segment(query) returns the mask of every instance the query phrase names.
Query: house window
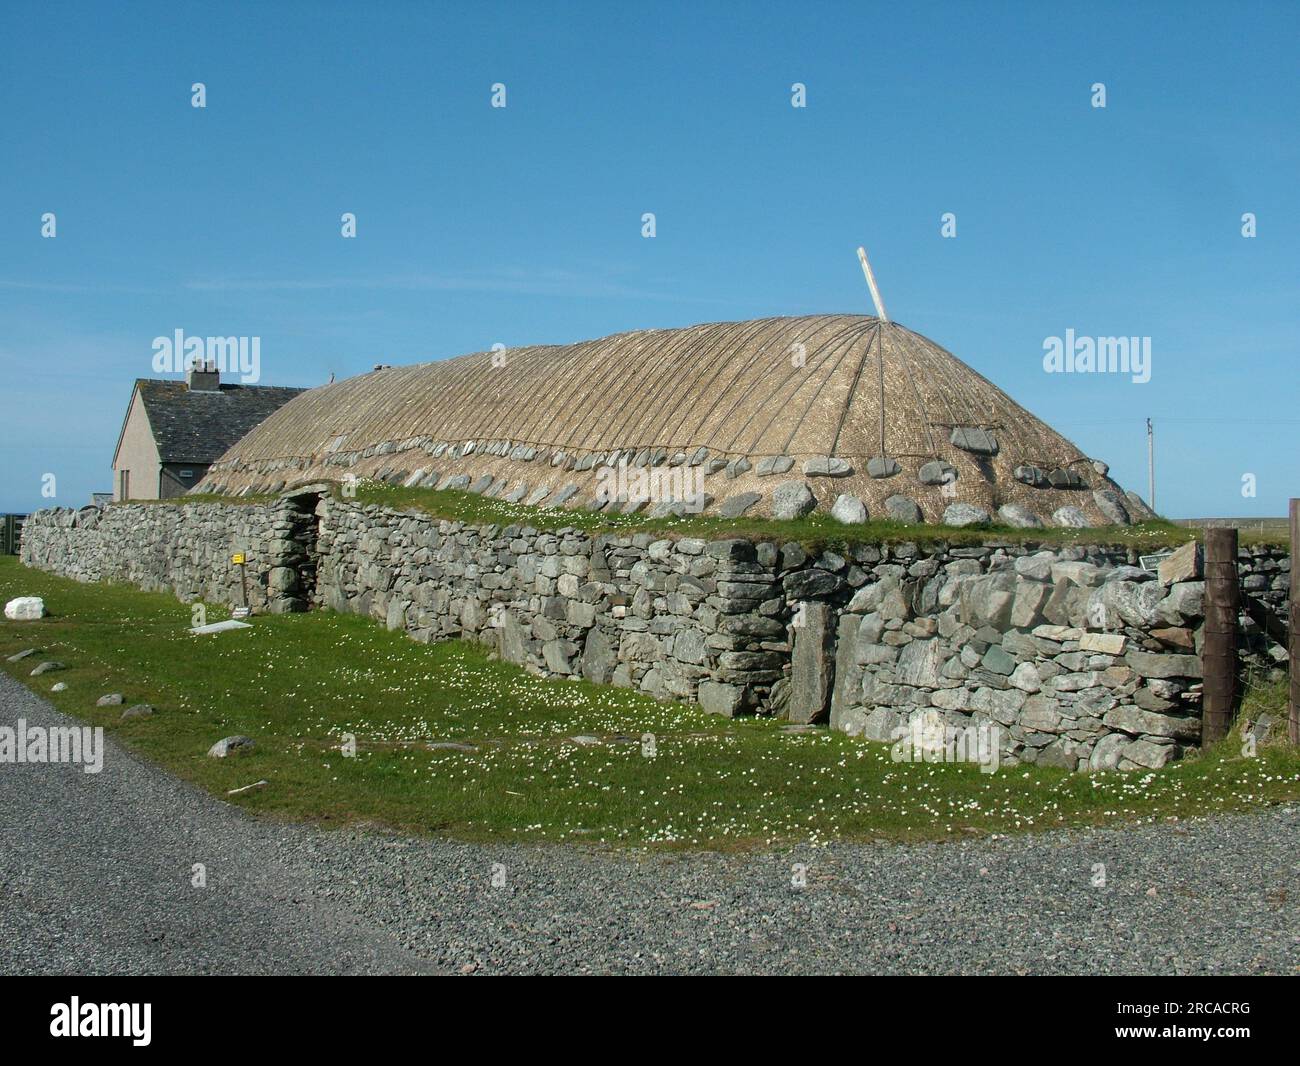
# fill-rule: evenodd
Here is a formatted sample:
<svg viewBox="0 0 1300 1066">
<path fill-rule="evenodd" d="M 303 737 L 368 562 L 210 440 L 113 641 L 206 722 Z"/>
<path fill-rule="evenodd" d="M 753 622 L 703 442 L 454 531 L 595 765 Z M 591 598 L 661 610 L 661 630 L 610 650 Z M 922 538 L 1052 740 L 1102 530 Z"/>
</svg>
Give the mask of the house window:
<svg viewBox="0 0 1300 1066">
<path fill-rule="evenodd" d="M 119 500 L 126 500 L 130 498 L 129 470 L 121 470 L 119 473 Z"/>
<path fill-rule="evenodd" d="M 192 470 L 181 470 L 179 476 L 183 479 L 188 480 L 192 479 L 194 475 Z"/>
</svg>

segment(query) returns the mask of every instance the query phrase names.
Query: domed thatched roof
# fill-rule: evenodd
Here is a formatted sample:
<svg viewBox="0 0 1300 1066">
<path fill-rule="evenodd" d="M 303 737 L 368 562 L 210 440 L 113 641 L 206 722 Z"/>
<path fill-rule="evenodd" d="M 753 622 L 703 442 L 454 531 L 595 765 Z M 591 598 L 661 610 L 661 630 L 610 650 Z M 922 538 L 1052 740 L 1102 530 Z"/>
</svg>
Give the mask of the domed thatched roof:
<svg viewBox="0 0 1300 1066">
<path fill-rule="evenodd" d="M 861 500 L 872 517 L 906 516 L 914 504 L 928 521 L 964 521 L 971 506 L 1012 524 L 1110 524 L 1146 510 L 1105 477 L 1105 465 L 1095 462 L 942 347 L 898 324 L 858 315 L 819 315 L 638 331 L 570 345 L 526 347 L 376 371 L 305 392 L 266 419 L 214 464 L 198 491 L 265 491 L 346 474 L 475 489 L 521 501 L 592 507 L 601 467 L 624 459 L 631 471 L 672 470 L 703 476 L 709 513 L 770 513 L 780 485 L 786 497 L 802 495 L 789 481 L 806 482 L 823 510 L 844 493 Z"/>
</svg>

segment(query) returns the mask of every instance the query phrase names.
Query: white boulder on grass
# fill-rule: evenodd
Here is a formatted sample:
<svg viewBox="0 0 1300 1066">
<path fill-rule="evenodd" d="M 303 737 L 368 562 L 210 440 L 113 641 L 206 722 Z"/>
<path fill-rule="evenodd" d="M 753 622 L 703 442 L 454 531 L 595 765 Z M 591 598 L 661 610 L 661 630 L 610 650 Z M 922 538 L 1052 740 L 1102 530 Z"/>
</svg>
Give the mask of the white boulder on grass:
<svg viewBox="0 0 1300 1066">
<path fill-rule="evenodd" d="M 42 597 L 28 596 L 14 598 L 7 602 L 4 609 L 5 618 L 11 620 L 37 620 L 43 617 L 46 612 Z"/>
</svg>

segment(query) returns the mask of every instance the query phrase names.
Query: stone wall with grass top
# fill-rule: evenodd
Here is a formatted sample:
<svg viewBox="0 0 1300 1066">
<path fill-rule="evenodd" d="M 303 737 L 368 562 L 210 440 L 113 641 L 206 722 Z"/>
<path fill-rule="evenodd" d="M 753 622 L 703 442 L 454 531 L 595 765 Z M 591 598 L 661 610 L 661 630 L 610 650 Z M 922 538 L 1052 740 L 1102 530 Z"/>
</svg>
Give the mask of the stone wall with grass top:
<svg viewBox="0 0 1300 1066">
<path fill-rule="evenodd" d="M 1188 545 L 1154 573 L 1138 568 L 1134 548 L 1011 541 L 857 544 L 811 549 L 797 542 L 671 536 L 662 532 L 544 530 L 525 525 L 478 525 L 310 493 L 266 504 L 121 505 L 102 511 L 44 511 L 29 520 L 22 547 L 23 562 L 82 580 L 116 580 L 173 592 L 185 601 L 239 602 L 238 572 L 228 564 L 232 551 L 247 551 L 250 600 L 257 610 L 299 610 L 314 606 L 367 616 L 423 642 L 460 638 L 479 641 L 530 672 L 640 689 L 656 698 L 692 701 L 719 715 L 768 714 L 808 727 L 819 723 L 872 740 L 890 741 L 916 715 L 947 726 L 996 727 L 1002 763 L 1043 763 L 1072 769 L 1159 768 L 1199 742 L 1203 586 L 1199 551 Z M 1290 560 L 1279 548 L 1243 548 L 1243 585 L 1266 583 L 1270 607 L 1282 611 Z"/>
<path fill-rule="evenodd" d="M 106 508 L 50 509 L 31 514 L 24 529 L 19 559 L 25 564 L 81 581 L 106 581 L 128 583 L 150 591 L 170 591 L 183 601 L 239 605 L 246 586 L 249 604 L 256 610 L 277 613 L 306 610 L 316 582 L 313 548 L 315 517 L 310 508 L 291 498 L 268 504 L 225 505 L 216 503 L 114 505 Z M 246 557 L 244 580 L 231 558 L 242 551 Z"/>
</svg>

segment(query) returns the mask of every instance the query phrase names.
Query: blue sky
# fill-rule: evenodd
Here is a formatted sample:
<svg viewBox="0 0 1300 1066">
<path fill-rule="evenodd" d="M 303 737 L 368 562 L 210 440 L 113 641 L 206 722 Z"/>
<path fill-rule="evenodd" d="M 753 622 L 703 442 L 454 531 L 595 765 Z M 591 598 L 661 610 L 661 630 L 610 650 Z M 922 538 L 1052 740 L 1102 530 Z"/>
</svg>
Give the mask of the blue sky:
<svg viewBox="0 0 1300 1066">
<path fill-rule="evenodd" d="M 944 345 L 1111 468 L 1123 485 L 1146 494 L 1145 417 L 1157 423 L 1157 505 L 1169 516 L 1279 515 L 1300 488 L 1300 402 L 1296 330 L 1300 299 L 1300 4 L 643 4 L 631 15 L 610 4 L 9 4 L 0 34 L 0 447 L 0 511 L 82 503 L 111 485 L 111 456 L 134 378 L 151 375 L 152 338 L 173 333 L 260 336 L 263 383 L 311 386 L 386 362 L 415 362 L 503 345 L 579 340 L 628 329 L 783 314 L 871 311 L 854 248 L 866 243 L 892 317 Z M 1066 333 L 1152 337 L 1152 380 L 1044 373 L 1043 340 Z M 340 237 L 341 213 L 357 214 L 358 237 Z M 807 108 L 790 107 L 792 83 L 807 85 Z M 57 238 L 40 237 L 43 213 L 57 214 Z M 43 474 L 57 475 L 57 499 L 41 499 Z M 506 84 L 507 107 L 489 107 L 494 82 Z M 207 108 L 191 107 L 192 83 L 206 84 Z M 656 213 L 657 236 L 641 238 L 642 213 Z M 1258 236 L 1242 238 L 1242 213 L 1257 215 Z M 940 236 L 943 213 L 957 215 L 957 237 Z M 1107 107 L 1090 106 L 1093 83 L 1106 84 Z M 1242 475 L 1256 476 L 1257 497 L 1242 497 Z"/>
</svg>

